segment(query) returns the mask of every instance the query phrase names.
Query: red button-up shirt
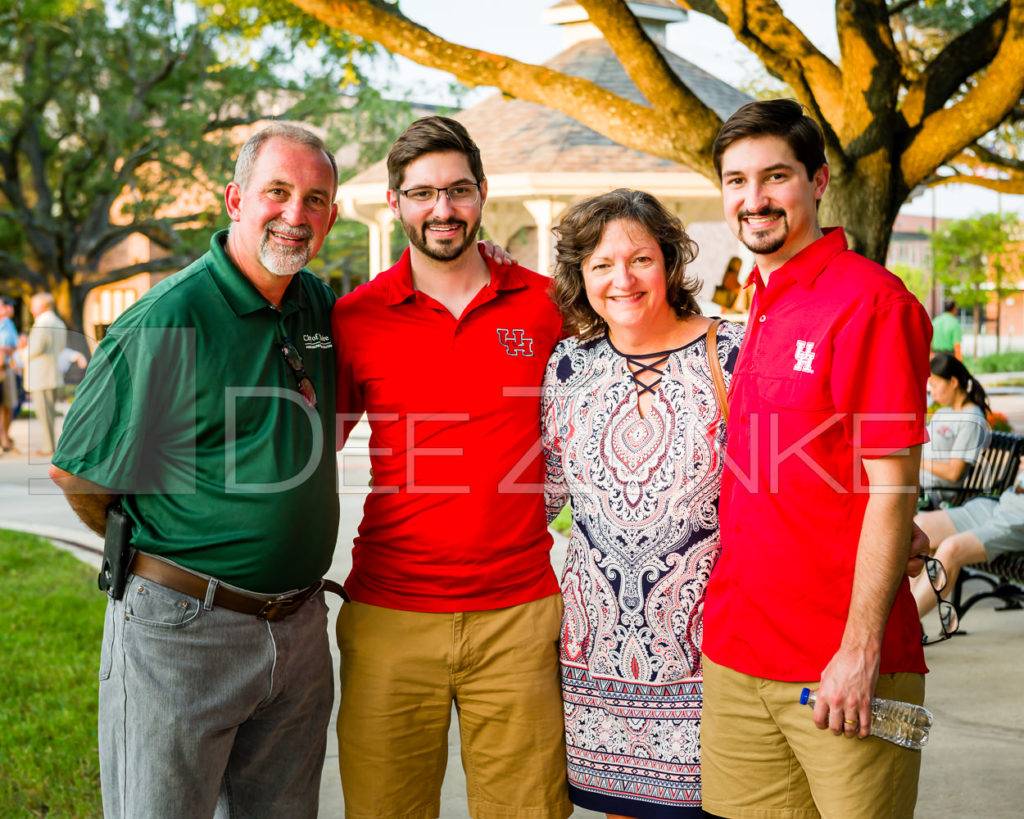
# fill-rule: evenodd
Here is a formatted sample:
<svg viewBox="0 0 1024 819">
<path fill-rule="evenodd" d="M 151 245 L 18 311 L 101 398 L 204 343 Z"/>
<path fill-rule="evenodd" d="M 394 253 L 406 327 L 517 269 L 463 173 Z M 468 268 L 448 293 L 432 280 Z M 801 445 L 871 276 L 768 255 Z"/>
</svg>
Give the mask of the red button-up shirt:
<svg viewBox="0 0 1024 819">
<path fill-rule="evenodd" d="M 848 250 L 842 229 L 832 229 L 772 274 L 766 287 L 755 269 L 755 299 L 731 386 L 727 457 L 720 502 L 722 553 L 709 583 L 705 608 L 704 652 L 715 662 L 761 678 L 799 681 L 816 680 L 839 647 L 848 614 L 858 544 L 868 497 L 868 483 L 862 464 L 863 458 L 879 457 L 925 441 L 925 384 L 929 370 L 930 322 L 921 304 L 885 269 Z M 880 672 L 925 671 L 917 610 L 905 579 L 899 589 L 883 638 Z"/>
</svg>

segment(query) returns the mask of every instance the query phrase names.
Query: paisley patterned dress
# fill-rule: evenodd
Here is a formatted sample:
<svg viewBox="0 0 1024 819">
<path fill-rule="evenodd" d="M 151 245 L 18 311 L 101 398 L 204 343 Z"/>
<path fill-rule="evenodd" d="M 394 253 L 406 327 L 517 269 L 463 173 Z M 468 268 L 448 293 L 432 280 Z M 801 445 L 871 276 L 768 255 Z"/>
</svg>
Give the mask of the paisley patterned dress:
<svg viewBox="0 0 1024 819">
<path fill-rule="evenodd" d="M 547 366 L 543 393 L 546 499 L 550 519 L 569 499 L 574 521 L 561 585 L 565 606 L 560 649 L 570 792 L 573 802 L 588 809 L 650 819 L 698 814 L 701 802 L 699 726 L 702 697 L 701 639 L 704 589 L 719 552 L 718 502 L 725 436 L 703 337 L 669 354 L 651 407 L 643 417 L 625 358 L 603 337 L 583 342 L 570 338 L 558 344 Z M 723 323 L 718 330 L 718 355 L 728 385 L 744 330 L 739 325 Z"/>
</svg>

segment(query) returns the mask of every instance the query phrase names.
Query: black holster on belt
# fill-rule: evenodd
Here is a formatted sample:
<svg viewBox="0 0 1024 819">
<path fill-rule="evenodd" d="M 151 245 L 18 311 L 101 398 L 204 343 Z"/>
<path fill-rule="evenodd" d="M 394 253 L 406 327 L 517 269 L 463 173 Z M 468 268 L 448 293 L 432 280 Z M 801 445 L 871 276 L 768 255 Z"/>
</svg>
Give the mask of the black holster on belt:
<svg viewBox="0 0 1024 819">
<path fill-rule="evenodd" d="M 103 561 L 98 577 L 98 587 L 114 600 L 120 600 L 124 592 L 131 555 L 131 520 L 124 511 L 120 503 L 116 503 L 108 507 L 106 523 Z"/>
</svg>

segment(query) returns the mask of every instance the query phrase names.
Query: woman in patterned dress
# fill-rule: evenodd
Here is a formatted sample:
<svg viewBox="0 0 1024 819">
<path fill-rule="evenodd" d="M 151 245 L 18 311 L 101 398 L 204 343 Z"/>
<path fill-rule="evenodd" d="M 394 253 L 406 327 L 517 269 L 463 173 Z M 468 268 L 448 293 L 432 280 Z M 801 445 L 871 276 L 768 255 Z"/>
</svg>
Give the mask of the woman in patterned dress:
<svg viewBox="0 0 1024 819">
<path fill-rule="evenodd" d="M 570 793 L 574 804 L 615 817 L 650 819 L 701 815 L 699 726 L 702 692 L 700 654 L 704 589 L 719 551 L 717 506 L 724 448 L 724 421 L 716 396 L 707 344 L 708 319 L 701 316 L 695 298 L 700 283 L 686 278 L 685 269 L 697 252 L 679 220 L 648 193 L 618 189 L 572 206 L 556 229 L 555 299 L 575 336 L 560 343 L 549 360 L 543 392 L 546 495 L 550 518 L 569 500 L 574 520 L 561 584 L 565 605 L 560 647 Z M 722 323 L 714 353 L 728 380 L 739 346 L 743 328 Z"/>
</svg>

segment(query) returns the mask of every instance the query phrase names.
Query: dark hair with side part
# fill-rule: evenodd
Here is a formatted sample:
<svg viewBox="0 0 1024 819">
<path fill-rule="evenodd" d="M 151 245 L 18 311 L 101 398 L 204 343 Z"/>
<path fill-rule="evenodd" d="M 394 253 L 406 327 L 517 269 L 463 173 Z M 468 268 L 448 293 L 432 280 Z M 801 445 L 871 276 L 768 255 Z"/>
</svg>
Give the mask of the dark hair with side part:
<svg viewBox="0 0 1024 819">
<path fill-rule="evenodd" d="M 937 352 L 931 360 L 930 365 L 930 370 L 932 374 L 947 381 L 956 378 L 959 387 L 967 393 L 968 400 L 982 409 L 987 415 L 991 410 L 985 390 L 969 372 L 964 364 L 949 352 Z"/>
<path fill-rule="evenodd" d="M 240 150 L 236 162 L 233 180 L 243 192 L 247 187 L 261 149 L 270 139 L 277 138 L 322 152 L 328 160 L 333 170 L 335 193 L 339 182 L 337 161 L 334 156 L 320 137 L 303 127 L 294 124 L 282 122 L 274 122 L 257 132 L 247 140 Z"/>
<path fill-rule="evenodd" d="M 696 298 L 702 284 L 698 280 L 685 278 L 686 266 L 695 259 L 698 251 L 697 245 L 687 234 L 681 221 L 651 194 L 641 191 L 619 189 L 578 202 L 569 208 L 553 231 L 556 236 L 553 298 L 561 313 L 567 327 L 584 339 L 593 337 L 605 331 L 608 325 L 589 303 L 583 277 L 583 265 L 600 243 L 606 226 L 616 220 L 627 220 L 646 230 L 658 243 L 665 260 L 666 299 L 680 317 L 701 313 Z"/>
<path fill-rule="evenodd" d="M 717 178 L 722 179 L 722 155 L 733 144 L 743 139 L 770 136 L 780 137 L 787 143 L 799 161 L 804 165 L 809 179 L 827 162 L 824 146 L 824 137 L 820 125 L 808 115 L 802 105 L 793 99 L 756 100 L 739 108 L 725 123 L 720 130 L 713 145 L 713 162 Z"/>
<path fill-rule="evenodd" d="M 480 183 L 485 178 L 479 149 L 463 125 L 454 119 L 441 116 L 429 116 L 415 121 L 396 139 L 387 157 L 388 183 L 389 190 L 398 190 L 402 184 L 405 170 L 409 165 L 425 154 L 443 152 L 456 152 L 464 155 L 476 182 Z"/>
</svg>

